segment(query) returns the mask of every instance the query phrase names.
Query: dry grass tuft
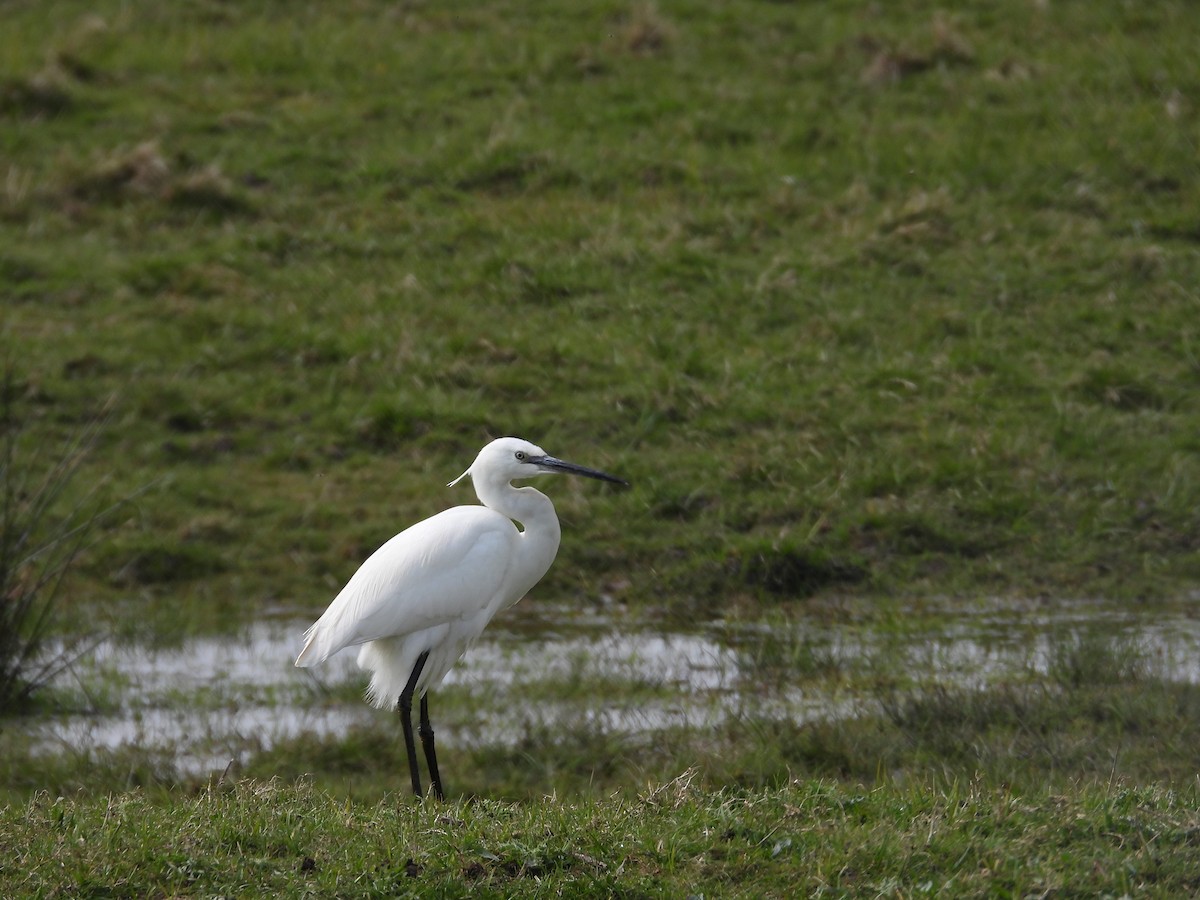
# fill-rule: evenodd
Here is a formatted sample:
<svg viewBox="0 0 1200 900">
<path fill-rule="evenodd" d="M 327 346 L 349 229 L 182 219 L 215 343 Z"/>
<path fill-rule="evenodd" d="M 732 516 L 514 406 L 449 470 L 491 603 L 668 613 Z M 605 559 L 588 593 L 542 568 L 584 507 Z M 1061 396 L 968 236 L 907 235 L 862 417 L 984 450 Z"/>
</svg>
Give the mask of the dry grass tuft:
<svg viewBox="0 0 1200 900">
<path fill-rule="evenodd" d="M 133 199 L 153 199 L 178 208 L 203 209 L 224 213 L 243 212 L 249 209 L 249 203 L 217 164 L 209 164 L 197 167 L 182 166 L 163 152 L 158 141 L 144 141 L 128 150 L 122 149 L 99 161 L 91 169 L 76 176 L 68 192 L 74 200 L 98 202 L 116 202 Z"/>
<path fill-rule="evenodd" d="M 635 8 L 624 23 L 620 33 L 620 42 L 625 50 L 639 56 L 649 56 L 660 55 L 668 50 L 676 38 L 676 29 L 658 10 L 653 4 L 645 4 Z"/>
<path fill-rule="evenodd" d="M 974 62 L 976 54 L 972 44 L 952 22 L 942 14 L 937 14 L 930 23 L 930 37 L 928 49 L 916 50 L 895 47 L 869 37 L 863 39 L 860 44 L 872 56 L 860 75 L 865 84 L 877 86 L 891 85 L 938 66 L 968 65 Z"/>
<path fill-rule="evenodd" d="M 69 74 L 60 66 L 50 62 L 37 73 L 21 78 L 13 78 L 0 85 L 0 114 L 17 115 L 36 118 L 58 115 L 68 110 L 74 103 Z"/>
<path fill-rule="evenodd" d="M 207 208 L 216 211 L 235 212 L 248 210 L 248 205 L 229 179 L 216 164 L 210 164 L 199 169 L 183 174 L 172 182 L 165 194 L 167 201 L 176 206 Z"/>
<path fill-rule="evenodd" d="M 145 196 L 159 194 L 167 187 L 171 174 L 170 164 L 162 154 L 157 141 L 148 141 L 137 145 L 130 151 L 121 150 L 109 157 L 101 160 L 90 174 L 83 177 L 77 186 L 77 193 L 84 196 L 108 196 L 130 194 Z"/>
</svg>

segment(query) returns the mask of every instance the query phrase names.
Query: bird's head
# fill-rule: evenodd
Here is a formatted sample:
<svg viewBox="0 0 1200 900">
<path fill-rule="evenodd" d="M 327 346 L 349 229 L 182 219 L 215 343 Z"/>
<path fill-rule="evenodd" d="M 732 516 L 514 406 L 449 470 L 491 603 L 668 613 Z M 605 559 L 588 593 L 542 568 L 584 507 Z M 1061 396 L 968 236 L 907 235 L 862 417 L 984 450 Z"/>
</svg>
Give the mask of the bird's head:
<svg viewBox="0 0 1200 900">
<path fill-rule="evenodd" d="M 451 482 L 449 486 L 455 485 L 468 474 L 477 482 L 484 479 L 509 482 L 545 474 L 565 473 L 579 475 L 620 484 L 629 484 L 624 480 L 597 470 L 564 461 L 549 455 L 538 446 L 528 441 L 513 437 L 503 437 L 492 441 L 483 448 L 469 468 Z"/>
</svg>

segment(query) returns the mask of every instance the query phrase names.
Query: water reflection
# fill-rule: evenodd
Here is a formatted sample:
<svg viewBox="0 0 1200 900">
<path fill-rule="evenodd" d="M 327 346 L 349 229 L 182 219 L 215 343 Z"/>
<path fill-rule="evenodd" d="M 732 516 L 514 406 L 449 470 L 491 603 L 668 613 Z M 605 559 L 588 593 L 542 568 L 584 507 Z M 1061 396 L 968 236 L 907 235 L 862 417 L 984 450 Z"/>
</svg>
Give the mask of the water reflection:
<svg viewBox="0 0 1200 900">
<path fill-rule="evenodd" d="M 1148 623 L 1120 613 L 1078 615 L 1069 607 L 1054 616 L 1023 611 L 975 616 L 923 631 L 717 623 L 696 635 L 631 628 L 597 617 L 560 627 L 544 621 L 536 639 L 527 632 L 493 630 L 452 670 L 441 690 L 457 696 L 459 715 L 438 723 L 443 742 L 490 744 L 516 741 L 531 728 L 583 723 L 605 733 L 634 733 L 674 726 L 711 727 L 742 715 L 788 717 L 797 720 L 853 714 L 872 702 L 861 687 L 880 674 L 979 686 L 995 679 L 1048 671 L 1060 656 L 1063 638 L 1098 626 L 1124 640 L 1159 673 L 1176 680 L 1200 682 L 1200 627 L 1190 619 Z M 354 651 L 344 651 L 318 669 L 296 670 L 292 665 L 304 624 L 278 621 L 256 624 L 237 637 L 202 637 L 168 649 L 106 643 L 62 678 L 112 713 L 51 716 L 26 724 L 40 752 L 136 747 L 145 754 L 167 756 L 180 774 L 203 774 L 298 735 L 339 736 L 356 726 L 377 727 L 381 717 L 355 697 L 364 679 L 354 664 Z"/>
</svg>

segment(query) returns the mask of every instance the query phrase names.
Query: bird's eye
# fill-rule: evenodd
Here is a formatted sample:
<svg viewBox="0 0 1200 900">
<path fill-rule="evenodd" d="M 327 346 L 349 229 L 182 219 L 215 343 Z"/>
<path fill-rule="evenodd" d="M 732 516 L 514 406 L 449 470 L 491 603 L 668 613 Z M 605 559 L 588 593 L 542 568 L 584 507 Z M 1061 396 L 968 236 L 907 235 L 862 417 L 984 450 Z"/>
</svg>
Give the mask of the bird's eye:
<svg viewBox="0 0 1200 900">
<path fill-rule="evenodd" d="M 525 451 L 519 450 L 515 452 L 515 457 L 517 461 L 525 461 L 527 457 Z"/>
</svg>

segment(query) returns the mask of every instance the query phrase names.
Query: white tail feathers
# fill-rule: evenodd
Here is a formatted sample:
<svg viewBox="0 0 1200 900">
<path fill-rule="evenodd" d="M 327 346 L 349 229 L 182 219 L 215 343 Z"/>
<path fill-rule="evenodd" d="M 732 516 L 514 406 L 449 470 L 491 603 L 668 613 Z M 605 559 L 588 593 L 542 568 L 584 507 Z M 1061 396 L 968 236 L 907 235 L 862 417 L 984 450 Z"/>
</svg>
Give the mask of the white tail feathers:
<svg viewBox="0 0 1200 900">
<path fill-rule="evenodd" d="M 318 632 L 317 625 L 315 624 L 305 631 L 305 645 L 293 664 L 297 667 L 309 667 L 325 661 L 329 657 L 329 652 L 318 649 Z"/>
</svg>

